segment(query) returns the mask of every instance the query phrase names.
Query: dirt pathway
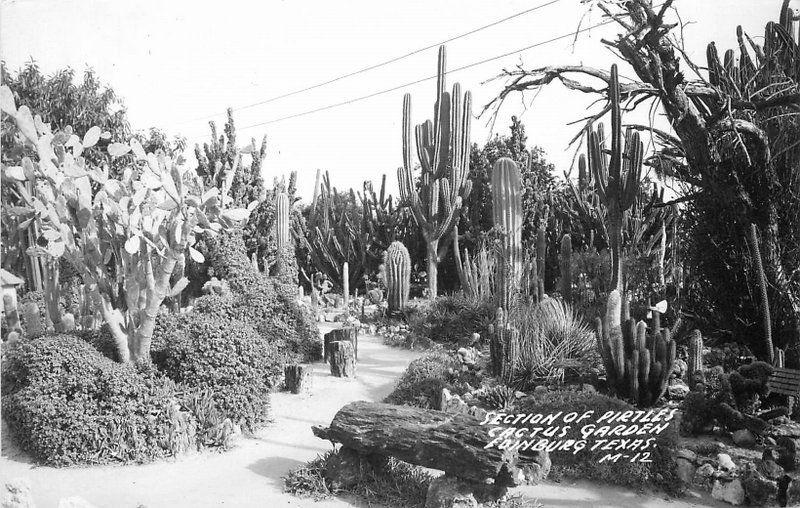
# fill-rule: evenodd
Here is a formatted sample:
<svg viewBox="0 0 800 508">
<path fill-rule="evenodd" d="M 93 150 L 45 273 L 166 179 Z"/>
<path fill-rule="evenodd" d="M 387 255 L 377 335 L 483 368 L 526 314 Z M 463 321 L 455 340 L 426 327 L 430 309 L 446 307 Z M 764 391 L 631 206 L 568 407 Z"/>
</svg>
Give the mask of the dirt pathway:
<svg viewBox="0 0 800 508">
<path fill-rule="evenodd" d="M 341 406 L 355 400 L 380 401 L 392 390 L 397 379 L 411 361 L 421 354 L 383 345 L 380 337 L 362 336 L 359 341 L 358 379 L 350 380 L 331 377 L 325 364 L 315 364 L 313 393 L 308 395 L 274 394 L 272 401 L 274 423 L 252 438 L 242 438 L 234 449 L 224 453 L 208 452 L 191 454 L 172 460 L 137 466 L 109 466 L 60 469 L 34 466 L 10 444 L 3 431 L 3 447 L 0 459 L 0 481 L 21 477 L 29 480 L 38 508 L 55 508 L 61 498 L 80 496 L 99 508 L 135 508 L 141 505 L 151 508 L 191 507 L 198 508 L 225 506 L 247 508 L 295 507 L 336 508 L 364 505 L 356 500 L 338 498 L 317 502 L 283 493 L 282 475 L 330 448 L 330 444 L 313 436 L 309 427 L 318 424 L 328 424 Z M 573 486 L 552 484 L 523 488 L 525 494 L 538 499 L 547 507 L 621 507 L 642 508 L 699 506 L 685 501 L 667 501 L 622 490 L 586 485 Z"/>
</svg>

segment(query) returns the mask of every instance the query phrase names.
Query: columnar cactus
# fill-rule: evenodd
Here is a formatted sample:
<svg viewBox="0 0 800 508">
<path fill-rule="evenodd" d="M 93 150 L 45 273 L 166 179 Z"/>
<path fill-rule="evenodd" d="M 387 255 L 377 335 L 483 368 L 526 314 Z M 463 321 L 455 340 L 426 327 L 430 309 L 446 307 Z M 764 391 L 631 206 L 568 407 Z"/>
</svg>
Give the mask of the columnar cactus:
<svg viewBox="0 0 800 508">
<path fill-rule="evenodd" d="M 773 356 L 774 360 L 773 361 L 773 366 L 780 368 L 785 368 L 785 351 L 775 346 Z"/>
<path fill-rule="evenodd" d="M 608 230 L 612 259 L 612 287 L 619 290 L 623 288 L 622 233 L 625 216 L 635 201 L 640 188 L 643 154 L 644 148 L 638 133 L 629 128 L 622 139 L 620 89 L 616 64 L 612 65 L 610 83 L 608 93 L 612 117 L 611 134 L 611 147 L 610 151 L 605 147 L 605 137 L 602 124 L 595 130 L 588 126 L 588 165 L 593 174 L 597 193 L 601 202 L 607 209 Z M 610 153 L 610 159 L 605 155 Z"/>
<path fill-rule="evenodd" d="M 520 284 L 522 261 L 522 223 L 521 180 L 519 168 L 512 159 L 504 157 L 495 162 L 491 177 L 493 204 L 493 220 L 495 229 L 501 234 L 502 238 L 499 264 L 497 274 L 497 289 L 495 296 L 497 307 L 511 309 Z"/>
<path fill-rule="evenodd" d="M 519 330 L 509 323 L 507 316 L 502 308 L 498 308 L 496 312 L 496 319 L 493 328 L 493 332 L 490 345 L 490 358 L 493 370 L 500 378 L 504 383 L 509 384 L 513 379 L 516 365 L 519 358 Z"/>
<path fill-rule="evenodd" d="M 277 257 L 277 274 L 283 274 L 287 262 L 286 257 L 289 253 L 290 248 L 289 229 L 289 216 L 290 208 L 288 195 L 284 192 L 277 192 L 275 198 L 276 202 L 275 233 Z"/>
<path fill-rule="evenodd" d="M 749 241 L 751 245 L 755 272 L 759 290 L 759 300 L 762 316 L 762 322 L 765 344 L 765 349 L 767 353 L 769 362 L 772 363 L 774 360 L 771 319 L 767 289 L 767 282 L 761 255 L 757 228 L 755 224 L 751 223 L 749 229 Z"/>
<path fill-rule="evenodd" d="M 345 309 L 349 309 L 349 263 L 345 262 L 342 267 L 343 281 L 343 304 Z"/>
<path fill-rule="evenodd" d="M 562 239 L 560 252 L 561 264 L 561 279 L 562 285 L 561 290 L 563 301 L 570 303 L 572 300 L 572 281 L 571 258 L 572 249 L 571 238 L 569 234 L 565 234 Z"/>
<path fill-rule="evenodd" d="M 694 388 L 696 375 L 696 372 L 703 370 L 703 350 L 704 344 L 702 335 L 700 331 L 696 329 L 692 331 L 689 341 L 688 375 L 691 388 Z"/>
<path fill-rule="evenodd" d="M 390 314 L 396 314 L 403 311 L 407 303 L 409 295 L 411 263 L 409 254 L 407 248 L 400 242 L 396 241 L 389 245 L 384 257 L 385 273 L 385 280 L 387 288 L 387 296 L 388 310 Z"/>
<path fill-rule="evenodd" d="M 619 395 L 631 399 L 636 405 L 645 406 L 656 404 L 666 391 L 668 380 L 674 364 L 676 352 L 675 342 L 670 339 L 668 329 L 654 335 L 646 336 L 646 328 L 643 322 L 636 323 L 630 319 L 621 324 L 621 299 L 618 290 L 613 290 L 609 295 L 605 319 L 597 318 L 596 323 L 598 345 L 606 371 L 609 386 Z"/>
<path fill-rule="evenodd" d="M 8 340 L 14 340 L 20 338 L 22 334 L 22 327 L 19 314 L 16 303 L 16 298 L 11 294 L 3 294 L 3 311 L 5 316 L 6 324 L 9 330 L 8 335 L 3 339 Z"/>
<path fill-rule="evenodd" d="M 539 280 L 544 281 L 545 277 L 546 260 L 546 230 L 544 225 L 541 225 L 537 232 L 536 247 L 536 254 L 538 277 Z"/>
<path fill-rule="evenodd" d="M 428 269 L 427 273 L 429 298 L 434 300 L 438 293 L 437 276 L 440 256 L 439 241 L 450 234 L 457 223 L 462 203 L 471 190 L 471 182 L 467 179 L 469 163 L 471 112 L 471 93 L 466 91 L 462 102 L 460 85 L 456 83 L 452 90 L 452 95 L 446 91 L 445 75 L 446 71 L 446 50 L 443 45 L 439 48 L 437 93 L 433 120 L 416 126 L 415 132 L 417 154 L 421 169 L 418 186 L 415 181 L 412 157 L 411 108 L 411 95 L 406 93 L 403 101 L 402 140 L 403 166 L 397 170 L 401 204 L 410 208 L 427 244 Z"/>
</svg>

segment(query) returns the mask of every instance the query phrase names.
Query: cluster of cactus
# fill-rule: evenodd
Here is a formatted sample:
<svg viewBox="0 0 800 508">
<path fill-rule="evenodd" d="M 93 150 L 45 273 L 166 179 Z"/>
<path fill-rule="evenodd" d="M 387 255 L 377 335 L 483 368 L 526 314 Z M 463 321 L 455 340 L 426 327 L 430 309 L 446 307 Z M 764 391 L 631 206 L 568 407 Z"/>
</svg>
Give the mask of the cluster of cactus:
<svg viewBox="0 0 800 508">
<path fill-rule="evenodd" d="M 496 386 L 487 387 L 475 393 L 477 399 L 482 403 L 483 407 L 489 410 L 504 411 L 508 411 L 512 409 L 517 399 L 515 390 L 505 385 L 494 385 Z"/>
<path fill-rule="evenodd" d="M 356 203 L 356 193 L 351 189 L 349 194 L 340 194 L 335 187 L 331 186 L 329 175 L 326 171 L 320 185 L 316 187 L 305 234 L 297 234 L 298 239 L 309 253 L 314 267 L 325 274 L 337 288 L 344 288 L 342 269 L 346 261 L 349 267 L 348 284 L 353 287 L 358 286 L 363 275 L 369 249 L 372 242 L 370 234 L 362 228 L 360 223 L 355 223 L 348 214 L 347 202 Z"/>
<path fill-rule="evenodd" d="M 443 45 L 439 49 L 436 99 L 433 119 L 416 126 L 415 132 L 417 156 L 422 171 L 418 179 L 414 176 L 414 163 L 412 159 L 411 94 L 404 95 L 402 121 L 402 141 L 403 167 L 398 169 L 398 181 L 402 206 L 409 207 L 427 245 L 427 260 L 428 296 L 432 301 L 438 294 L 437 276 L 440 257 L 447 245 L 439 246 L 440 240 L 449 236 L 458 222 L 462 203 L 471 190 L 471 181 L 467 178 L 469 169 L 471 110 L 471 93 L 466 92 L 462 101 L 460 84 L 454 84 L 452 94 L 446 90 L 446 50 Z"/>
<path fill-rule="evenodd" d="M 385 282 L 387 290 L 387 297 L 388 311 L 390 315 L 396 315 L 403 312 L 408 302 L 410 287 L 410 279 L 411 265 L 410 256 L 407 249 L 401 242 L 395 241 L 389 247 L 386 251 L 384 256 L 385 274 Z"/>
<path fill-rule="evenodd" d="M 653 334 L 647 335 L 647 325 L 641 321 L 637 323 L 631 318 L 622 321 L 622 299 L 619 291 L 614 290 L 609 294 L 605 318 L 596 318 L 596 334 L 598 346 L 606 371 L 609 385 L 619 396 L 628 398 L 640 406 L 649 406 L 657 403 L 666 391 L 667 385 L 675 360 L 676 346 L 667 329 L 653 330 Z"/>
<path fill-rule="evenodd" d="M 522 223 L 521 180 L 519 168 L 511 158 L 503 157 L 494 163 L 491 177 L 493 206 L 493 217 L 494 227 L 500 235 L 501 239 L 496 277 L 497 289 L 495 293 L 496 306 L 500 308 L 511 309 L 516 299 L 520 284 L 522 261 Z"/>
<path fill-rule="evenodd" d="M 467 296 L 476 296 L 485 299 L 492 298 L 495 293 L 495 273 L 496 275 L 495 258 L 484 246 L 472 258 L 466 249 L 464 249 L 462 263 L 462 258 L 457 249 L 458 243 L 454 236 L 454 255 L 461 282 L 462 289 Z"/>
</svg>

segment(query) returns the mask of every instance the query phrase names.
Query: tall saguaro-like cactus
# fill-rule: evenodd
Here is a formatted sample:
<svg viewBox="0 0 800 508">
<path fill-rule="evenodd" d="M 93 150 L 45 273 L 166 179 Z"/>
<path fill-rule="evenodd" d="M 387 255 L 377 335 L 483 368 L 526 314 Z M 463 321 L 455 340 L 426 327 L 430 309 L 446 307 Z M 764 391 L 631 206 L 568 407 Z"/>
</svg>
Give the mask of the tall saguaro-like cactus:
<svg viewBox="0 0 800 508">
<path fill-rule="evenodd" d="M 454 84 L 452 94 L 446 90 L 446 48 L 442 45 L 439 49 L 438 65 L 437 92 L 433 121 L 429 120 L 416 126 L 415 132 L 417 155 L 421 168 L 417 186 L 412 159 L 411 94 L 404 95 L 402 129 L 403 167 L 398 169 L 398 175 L 401 203 L 410 208 L 427 244 L 428 275 L 428 291 L 430 300 L 437 296 L 437 270 L 440 257 L 439 241 L 450 234 L 457 223 L 462 202 L 469 194 L 472 185 L 467 178 L 469 163 L 469 143 L 471 119 L 471 93 L 467 90 L 462 99 L 460 84 Z"/>
<path fill-rule="evenodd" d="M 619 291 L 623 291 L 622 233 L 625 216 L 634 203 L 640 187 L 643 153 L 644 149 L 638 133 L 631 129 L 627 130 L 623 139 L 621 119 L 620 90 L 617 67 L 612 64 L 610 84 L 608 88 L 608 96 L 611 112 L 611 147 L 609 151 L 606 147 L 603 127 L 601 123 L 596 130 L 588 127 L 588 165 L 594 175 L 596 190 L 601 202 L 607 209 L 607 223 L 612 259 L 612 277 L 611 286 Z M 610 159 L 605 153 L 610 152 Z"/>
<path fill-rule="evenodd" d="M 495 229 L 502 235 L 500 265 L 497 272 L 497 289 L 495 296 L 497 306 L 504 309 L 511 309 L 514 301 L 514 297 L 520 285 L 522 261 L 522 223 L 521 180 L 520 171 L 516 163 L 511 158 L 503 157 L 494 163 L 491 177 L 493 205 L 493 220 Z"/>
<path fill-rule="evenodd" d="M 408 301 L 410 286 L 410 275 L 411 265 L 410 256 L 407 249 L 401 242 L 395 241 L 389 247 L 385 253 L 384 257 L 385 273 L 385 281 L 387 289 L 387 295 L 388 311 L 390 315 L 396 314 L 403 311 Z"/>
</svg>

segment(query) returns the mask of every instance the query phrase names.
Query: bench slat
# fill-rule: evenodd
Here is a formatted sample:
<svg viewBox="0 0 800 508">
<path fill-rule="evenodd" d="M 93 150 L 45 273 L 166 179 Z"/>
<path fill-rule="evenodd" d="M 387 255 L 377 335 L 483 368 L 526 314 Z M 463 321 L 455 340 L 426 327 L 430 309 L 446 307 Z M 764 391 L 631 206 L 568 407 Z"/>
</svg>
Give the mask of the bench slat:
<svg viewBox="0 0 800 508">
<path fill-rule="evenodd" d="M 800 372 L 796 373 L 774 372 L 770 377 L 790 378 L 793 379 L 800 379 Z"/>
<path fill-rule="evenodd" d="M 800 388 L 800 381 L 792 381 L 780 380 L 770 379 L 767 381 L 767 385 L 778 385 L 790 387 L 796 387 Z"/>
<path fill-rule="evenodd" d="M 779 392 L 784 393 L 788 392 L 792 394 L 796 394 L 800 397 L 800 388 L 795 386 L 775 385 L 768 385 L 768 389 L 772 392 Z"/>
<path fill-rule="evenodd" d="M 800 385 L 792 383 L 784 383 L 768 382 L 767 385 L 768 387 L 771 386 L 781 387 L 789 389 L 800 389 Z"/>
<path fill-rule="evenodd" d="M 786 395 L 795 396 L 800 396 L 800 392 L 797 392 L 799 391 L 794 389 L 776 388 L 771 388 L 770 391 L 772 393 L 782 394 Z"/>
<path fill-rule="evenodd" d="M 800 376 L 800 370 L 781 368 L 773 367 L 773 375 L 780 374 L 780 375 L 795 376 Z"/>
</svg>

